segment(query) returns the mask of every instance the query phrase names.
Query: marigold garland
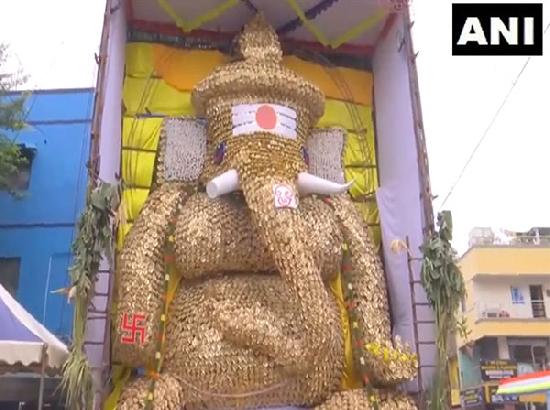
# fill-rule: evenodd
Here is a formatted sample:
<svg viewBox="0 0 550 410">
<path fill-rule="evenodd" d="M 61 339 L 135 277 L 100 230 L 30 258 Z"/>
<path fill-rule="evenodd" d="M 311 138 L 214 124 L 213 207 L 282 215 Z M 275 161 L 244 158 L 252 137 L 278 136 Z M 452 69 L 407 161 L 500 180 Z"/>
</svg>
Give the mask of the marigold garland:
<svg viewBox="0 0 550 410">
<path fill-rule="evenodd" d="M 351 262 L 351 255 L 348 247 L 344 244 L 343 251 L 343 258 L 341 267 L 344 293 L 344 299 L 350 320 L 352 333 L 352 342 L 355 364 L 360 373 L 361 379 L 367 392 L 374 410 L 378 410 L 378 402 L 367 373 L 367 364 L 364 354 L 367 352 L 376 357 L 380 357 L 384 362 L 390 366 L 397 363 L 408 366 L 417 367 L 418 363 L 417 355 L 413 353 L 404 353 L 375 342 L 365 343 L 363 339 L 363 333 L 358 324 L 358 320 L 355 308 L 358 303 L 357 296 L 354 291 L 353 285 L 349 279 L 353 268 Z"/>
<path fill-rule="evenodd" d="M 352 344 L 354 352 L 353 355 L 356 367 L 360 373 L 361 379 L 368 394 L 369 400 L 373 406 L 373 410 L 378 410 L 378 402 L 372 386 L 369 380 L 366 370 L 366 364 L 364 356 L 364 345 L 362 332 L 359 327 L 354 307 L 357 305 L 357 297 L 354 291 L 352 283 L 349 279 L 352 270 L 351 259 L 351 254 L 348 247 L 345 243 L 343 246 L 343 254 L 341 268 L 344 293 L 344 298 L 350 319 L 352 334 Z"/>
</svg>

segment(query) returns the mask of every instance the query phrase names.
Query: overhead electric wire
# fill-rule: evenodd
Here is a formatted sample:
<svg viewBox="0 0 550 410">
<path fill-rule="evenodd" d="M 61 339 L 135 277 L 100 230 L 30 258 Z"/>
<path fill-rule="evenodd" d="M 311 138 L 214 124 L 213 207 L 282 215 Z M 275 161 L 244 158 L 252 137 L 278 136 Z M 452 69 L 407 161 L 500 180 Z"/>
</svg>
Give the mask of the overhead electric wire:
<svg viewBox="0 0 550 410">
<path fill-rule="evenodd" d="M 531 60 L 532 56 L 529 56 L 526 60 L 513 82 L 511 87 L 499 106 L 488 125 L 482 134 L 463 167 L 454 183 L 445 197 L 440 206 L 440 210 L 452 194 L 454 190 L 464 175 L 466 171 L 477 151 L 487 136 L 503 108 L 506 104 L 511 94 L 515 88 L 518 82 L 525 70 Z M 550 27 L 550 22 L 545 29 L 543 35 L 547 32 Z"/>
</svg>

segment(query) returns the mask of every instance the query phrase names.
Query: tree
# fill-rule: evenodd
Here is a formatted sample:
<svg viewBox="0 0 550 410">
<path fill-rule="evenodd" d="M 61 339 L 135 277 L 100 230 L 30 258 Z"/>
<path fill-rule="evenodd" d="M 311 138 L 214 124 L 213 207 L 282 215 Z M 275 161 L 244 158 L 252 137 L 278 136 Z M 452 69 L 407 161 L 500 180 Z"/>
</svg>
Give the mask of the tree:
<svg viewBox="0 0 550 410">
<path fill-rule="evenodd" d="M 7 46 L 0 44 L 0 190 L 4 190 L 13 195 L 18 195 L 17 191 L 13 186 L 12 181 L 19 169 L 27 163 L 27 159 L 22 155 L 20 146 L 6 133 L 21 130 L 25 125 L 24 119 L 25 115 L 24 106 L 25 96 L 16 96 L 10 95 L 10 91 L 25 82 L 24 78 L 17 74 L 6 72 L 5 69 L 7 58 Z"/>
</svg>

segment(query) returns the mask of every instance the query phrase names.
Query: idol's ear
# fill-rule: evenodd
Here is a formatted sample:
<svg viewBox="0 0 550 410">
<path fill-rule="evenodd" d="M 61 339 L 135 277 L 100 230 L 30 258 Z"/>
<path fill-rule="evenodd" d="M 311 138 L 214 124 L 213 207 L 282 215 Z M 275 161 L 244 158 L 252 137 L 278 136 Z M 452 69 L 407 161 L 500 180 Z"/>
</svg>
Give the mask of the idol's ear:
<svg viewBox="0 0 550 410">
<path fill-rule="evenodd" d="M 342 184 L 346 182 L 345 180 L 342 160 L 346 131 L 341 128 L 326 128 L 322 129 L 314 129 L 311 134 L 306 143 L 309 165 L 309 172 L 312 174 L 330 181 Z"/>
<path fill-rule="evenodd" d="M 203 169 L 206 153 L 207 132 L 206 131 L 206 122 L 200 119 L 188 117 L 184 117 L 176 118 L 167 118 L 163 121 L 157 153 L 155 172 L 153 179 L 155 187 L 166 182 L 196 183 Z"/>
</svg>

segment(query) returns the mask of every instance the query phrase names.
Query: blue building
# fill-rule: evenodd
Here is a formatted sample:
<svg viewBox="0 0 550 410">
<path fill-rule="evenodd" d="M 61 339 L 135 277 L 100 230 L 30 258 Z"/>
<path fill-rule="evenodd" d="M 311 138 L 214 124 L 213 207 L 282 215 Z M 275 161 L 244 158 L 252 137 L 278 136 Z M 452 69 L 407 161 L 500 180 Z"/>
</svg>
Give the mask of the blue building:
<svg viewBox="0 0 550 410">
<path fill-rule="evenodd" d="M 62 340 L 67 342 L 71 334 L 73 309 L 64 295 L 51 292 L 69 285 L 68 269 L 71 262 L 71 245 L 74 238 L 76 221 L 84 206 L 87 186 L 87 168 L 94 97 L 94 89 L 34 90 L 26 102 L 28 113 L 27 128 L 12 135 L 20 145 L 29 162 L 27 169 L 22 169 L 15 182 L 23 192 L 22 198 L 18 199 L 0 191 L 0 281 L 32 315 Z"/>
</svg>

